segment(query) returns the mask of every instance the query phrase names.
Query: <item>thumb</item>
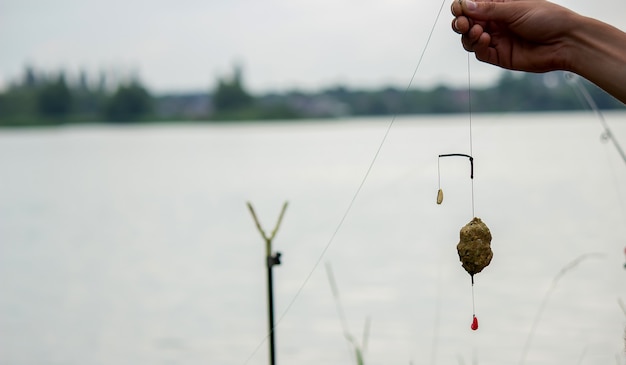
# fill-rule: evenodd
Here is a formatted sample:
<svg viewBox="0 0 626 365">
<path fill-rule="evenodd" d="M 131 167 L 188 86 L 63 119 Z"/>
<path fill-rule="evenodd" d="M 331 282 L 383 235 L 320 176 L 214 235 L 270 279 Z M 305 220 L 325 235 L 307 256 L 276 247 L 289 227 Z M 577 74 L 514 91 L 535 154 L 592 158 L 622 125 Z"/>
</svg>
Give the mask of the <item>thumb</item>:
<svg viewBox="0 0 626 365">
<path fill-rule="evenodd" d="M 509 2 L 510 3 L 502 2 L 482 1 L 460 0 L 464 14 L 476 20 L 480 20 L 507 21 L 514 17 L 515 17 L 516 11 L 515 3 Z"/>
</svg>

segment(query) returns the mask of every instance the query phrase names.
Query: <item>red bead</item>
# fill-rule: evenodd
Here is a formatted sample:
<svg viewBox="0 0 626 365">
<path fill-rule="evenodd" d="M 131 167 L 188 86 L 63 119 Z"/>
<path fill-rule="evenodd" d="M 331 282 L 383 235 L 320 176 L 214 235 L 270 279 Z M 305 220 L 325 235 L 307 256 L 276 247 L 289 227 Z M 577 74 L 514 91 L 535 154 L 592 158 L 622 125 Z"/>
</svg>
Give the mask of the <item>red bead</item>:
<svg viewBox="0 0 626 365">
<path fill-rule="evenodd" d="M 474 316 L 473 319 L 471 326 L 472 331 L 473 330 L 477 330 L 478 328 L 478 322 L 477 317 Z"/>
</svg>

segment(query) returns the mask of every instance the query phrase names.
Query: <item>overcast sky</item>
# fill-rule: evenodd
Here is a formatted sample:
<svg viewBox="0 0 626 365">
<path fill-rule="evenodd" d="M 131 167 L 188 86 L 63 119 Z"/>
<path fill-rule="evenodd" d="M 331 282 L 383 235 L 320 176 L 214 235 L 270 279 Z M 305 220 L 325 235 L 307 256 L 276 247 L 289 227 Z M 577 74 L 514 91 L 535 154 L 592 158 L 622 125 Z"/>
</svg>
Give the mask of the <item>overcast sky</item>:
<svg viewBox="0 0 626 365">
<path fill-rule="evenodd" d="M 136 73 L 152 91 L 159 92 L 206 90 L 213 87 L 217 76 L 229 73 L 235 62 L 244 67 L 246 85 L 254 92 L 275 91 L 297 88 L 311 90 L 339 84 L 356 87 L 406 86 L 413 72 L 442 2 L 437 0 L 151 0 L 0 0 L 0 86 L 20 76 L 26 64 L 47 71 L 65 70 L 71 74 L 83 69 L 95 76 L 100 69 L 125 74 Z M 460 45 L 459 36 L 450 30 L 450 0 L 446 0 L 440 19 L 414 83 L 415 87 L 427 87 L 439 83 L 462 85 L 467 84 L 467 58 Z M 559 0 L 558 3 L 626 30 L 626 2 L 615 0 Z M 499 71 L 493 67 L 472 62 L 472 78 L 476 85 L 494 80 Z"/>
</svg>

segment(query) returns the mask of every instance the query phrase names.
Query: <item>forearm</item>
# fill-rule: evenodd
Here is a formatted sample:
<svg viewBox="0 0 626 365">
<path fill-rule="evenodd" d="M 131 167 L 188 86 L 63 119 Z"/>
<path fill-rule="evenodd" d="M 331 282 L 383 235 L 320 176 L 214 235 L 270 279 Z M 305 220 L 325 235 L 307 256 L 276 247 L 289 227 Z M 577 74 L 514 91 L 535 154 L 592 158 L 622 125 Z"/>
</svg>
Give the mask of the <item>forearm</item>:
<svg viewBox="0 0 626 365">
<path fill-rule="evenodd" d="M 572 31 L 570 42 L 570 50 L 567 63 L 568 70 L 579 74 L 600 87 L 624 103 L 626 103 L 626 33 L 612 26 L 594 19 L 581 16 L 581 20 Z"/>
</svg>

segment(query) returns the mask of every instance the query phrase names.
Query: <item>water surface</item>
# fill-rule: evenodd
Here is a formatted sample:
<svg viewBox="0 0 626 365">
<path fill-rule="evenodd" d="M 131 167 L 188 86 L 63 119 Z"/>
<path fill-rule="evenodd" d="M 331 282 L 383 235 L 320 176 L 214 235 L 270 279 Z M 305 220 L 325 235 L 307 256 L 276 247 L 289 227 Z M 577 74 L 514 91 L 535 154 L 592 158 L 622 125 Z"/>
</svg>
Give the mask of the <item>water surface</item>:
<svg viewBox="0 0 626 365">
<path fill-rule="evenodd" d="M 472 219 L 470 167 L 466 159 L 447 159 L 440 164 L 444 203 L 437 207 L 437 154 L 470 152 L 467 116 L 398 118 L 368 178 L 337 236 L 330 242 L 385 133 L 389 119 L 351 119 L 319 122 L 209 125 L 92 126 L 0 131 L 0 362 L 4 364 L 225 364 L 267 364 L 264 246 L 244 203 L 252 201 L 264 227 L 271 231 L 284 200 L 290 203 L 273 248 L 282 252 L 283 264 L 274 268 L 278 362 L 288 364 L 354 364 L 344 338 L 323 264 L 332 263 L 351 331 L 360 339 L 367 316 L 372 322 L 366 358 L 368 364 L 467 364 L 476 359 L 480 365 L 518 364 L 531 324 L 555 277 L 569 262 L 586 253 L 597 253 L 562 275 L 550 296 L 527 353 L 528 364 L 591 364 L 623 362 L 625 316 L 617 302 L 626 299 L 626 166 L 611 145 L 600 142 L 601 126 L 592 114 L 556 114 L 474 115 L 473 134 L 475 216 L 481 217 L 492 230 L 493 263 L 476 277 L 475 296 L 480 330 L 470 331 L 472 308 L 469 276 L 461 269 L 456 250 L 459 229 Z M 605 116 L 619 140 L 626 144 L 626 113 Z"/>
</svg>

